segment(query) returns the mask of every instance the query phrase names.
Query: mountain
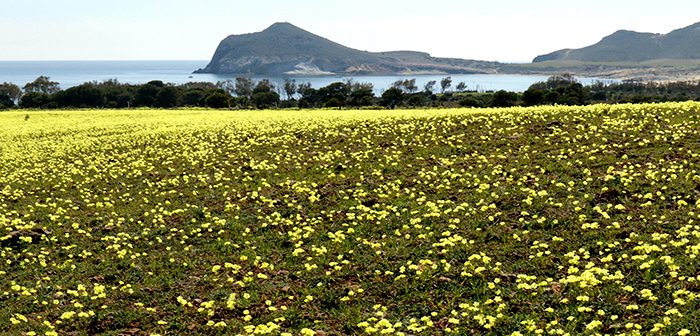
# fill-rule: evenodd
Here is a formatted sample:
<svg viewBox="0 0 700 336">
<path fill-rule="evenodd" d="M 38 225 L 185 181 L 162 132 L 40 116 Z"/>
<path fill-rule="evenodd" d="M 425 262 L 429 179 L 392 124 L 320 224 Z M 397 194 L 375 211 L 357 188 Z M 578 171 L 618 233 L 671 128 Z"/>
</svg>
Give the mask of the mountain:
<svg viewBox="0 0 700 336">
<path fill-rule="evenodd" d="M 261 32 L 229 36 L 220 43 L 211 61 L 205 68 L 197 70 L 197 73 L 264 75 L 364 75 L 433 73 L 437 74 L 460 73 L 496 73 L 499 63 L 445 58 L 435 58 L 426 53 L 411 51 L 401 51 L 374 53 L 350 48 L 304 30 L 289 23 L 276 23 Z"/>
<path fill-rule="evenodd" d="M 604 38 L 599 42 L 593 45 L 579 49 L 564 49 L 536 57 L 533 61 L 535 63 L 547 61 L 558 61 L 567 60 L 589 62 L 640 62 L 652 60 L 671 59 L 700 59 L 700 22 L 690 26 L 664 34 L 642 33 L 624 30 L 618 31 Z"/>
<path fill-rule="evenodd" d="M 386 75 L 413 76 L 423 74 L 447 75 L 452 74 L 506 74 L 551 75 L 567 73 L 581 77 L 628 79 L 648 81 L 661 80 L 700 80 L 700 23 L 665 34 L 641 33 L 623 30 L 606 37 L 594 45 L 580 49 L 565 49 L 537 57 L 531 64 L 512 64 L 451 58 L 438 58 L 424 52 L 408 51 L 368 52 L 347 47 L 287 23 L 276 23 L 261 32 L 229 36 L 222 40 L 209 64 L 194 72 L 235 75 L 270 77 L 321 75 L 348 76 L 365 75 Z"/>
</svg>

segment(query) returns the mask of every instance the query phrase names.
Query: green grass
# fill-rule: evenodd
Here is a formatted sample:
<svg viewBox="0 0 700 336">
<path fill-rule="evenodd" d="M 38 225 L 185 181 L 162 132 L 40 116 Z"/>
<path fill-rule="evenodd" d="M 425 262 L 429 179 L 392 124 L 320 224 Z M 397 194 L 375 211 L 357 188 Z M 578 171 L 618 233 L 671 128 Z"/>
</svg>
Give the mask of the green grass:
<svg viewBox="0 0 700 336">
<path fill-rule="evenodd" d="M 349 335 L 371 333 L 415 335 L 470 334 L 498 335 L 539 334 L 673 334 L 700 331 L 696 314 L 700 289 L 700 202 L 700 103 L 670 104 L 408 111 L 127 111 L 17 112 L 0 114 L 0 251 L 0 333 L 10 335 L 57 333 L 61 335 L 195 335 L 268 334 Z"/>
</svg>

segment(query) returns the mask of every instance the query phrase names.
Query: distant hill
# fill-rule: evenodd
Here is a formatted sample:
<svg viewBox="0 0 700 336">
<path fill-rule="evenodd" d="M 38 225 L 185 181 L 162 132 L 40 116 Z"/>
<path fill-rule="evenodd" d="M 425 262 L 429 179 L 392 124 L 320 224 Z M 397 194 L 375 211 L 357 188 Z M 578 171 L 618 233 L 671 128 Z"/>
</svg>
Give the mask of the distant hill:
<svg viewBox="0 0 700 336">
<path fill-rule="evenodd" d="M 435 73 L 433 74 L 496 73 L 499 63 L 457 59 L 435 58 L 426 53 L 410 51 L 401 51 L 374 53 L 350 48 L 311 33 L 288 23 L 276 23 L 261 32 L 229 36 L 220 43 L 210 63 L 205 68 L 195 71 L 199 73 L 265 75 L 362 75 Z"/>
<path fill-rule="evenodd" d="M 536 57 L 533 62 L 558 61 L 610 62 L 637 62 L 666 59 L 700 59 L 700 22 L 690 26 L 664 34 L 642 33 L 624 30 L 618 31 L 604 38 L 596 44 L 580 49 L 564 49 Z"/>
<path fill-rule="evenodd" d="M 425 52 L 409 51 L 370 52 L 350 48 L 304 30 L 289 23 L 276 23 L 261 32 L 227 36 L 219 45 L 211 61 L 206 67 L 194 72 L 249 76 L 266 76 L 271 77 L 321 75 L 345 76 L 368 75 L 388 75 L 411 76 L 423 74 L 447 75 L 452 74 L 514 74 L 549 75 L 569 73 L 577 76 L 642 80 L 700 80 L 700 23 L 665 34 L 641 33 L 623 30 L 606 37 L 597 44 L 582 49 L 565 49 L 538 57 L 530 64 L 512 64 L 451 58 L 436 58 Z"/>
</svg>

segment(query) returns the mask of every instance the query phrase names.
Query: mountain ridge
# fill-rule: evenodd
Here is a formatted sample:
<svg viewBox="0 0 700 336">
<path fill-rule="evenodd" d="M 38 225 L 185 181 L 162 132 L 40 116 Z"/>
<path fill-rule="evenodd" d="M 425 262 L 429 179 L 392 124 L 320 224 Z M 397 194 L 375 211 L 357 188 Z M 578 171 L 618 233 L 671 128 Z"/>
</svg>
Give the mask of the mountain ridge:
<svg viewBox="0 0 700 336">
<path fill-rule="evenodd" d="M 482 61 L 442 58 L 436 58 L 427 53 L 418 51 L 398 51 L 372 52 L 353 49 L 314 34 L 287 22 L 277 22 L 260 32 L 236 35 L 230 35 L 221 41 L 211 61 L 205 68 L 197 70 L 196 73 L 263 75 L 377 75 L 430 73 L 441 74 L 496 73 L 499 63 Z"/>
<path fill-rule="evenodd" d="M 678 29 L 665 34 L 651 33 L 645 33 L 628 30 L 619 30 L 605 37 L 595 44 L 577 49 L 563 49 L 535 57 L 532 63 L 538 63 L 548 61 L 573 61 L 596 62 L 639 62 L 666 59 L 700 59 L 700 22 Z"/>
<path fill-rule="evenodd" d="M 629 30 L 620 30 L 603 38 L 597 44 L 579 49 L 562 49 L 536 58 L 533 63 L 504 63 L 454 58 L 434 57 L 425 52 L 407 50 L 371 52 L 351 48 L 312 33 L 286 22 L 278 22 L 259 32 L 227 36 L 220 43 L 207 66 L 194 72 L 255 77 L 316 76 L 342 76 L 383 75 L 407 76 L 424 75 L 493 74 L 555 75 L 565 73 L 577 76 L 626 80 L 657 81 L 700 80 L 700 33 L 700 22 L 665 34 L 641 33 Z M 664 56 L 663 51 L 677 57 L 657 58 Z M 603 61 L 589 61 L 596 58 Z"/>
</svg>

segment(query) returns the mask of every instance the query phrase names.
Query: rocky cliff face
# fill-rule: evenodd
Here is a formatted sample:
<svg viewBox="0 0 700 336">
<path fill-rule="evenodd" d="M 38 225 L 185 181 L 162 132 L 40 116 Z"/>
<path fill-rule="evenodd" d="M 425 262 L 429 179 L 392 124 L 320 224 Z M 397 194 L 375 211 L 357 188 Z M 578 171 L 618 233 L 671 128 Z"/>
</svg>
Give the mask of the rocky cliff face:
<svg viewBox="0 0 700 336">
<path fill-rule="evenodd" d="M 536 57 L 533 62 L 564 60 L 571 60 L 589 62 L 637 62 L 662 59 L 700 59 L 700 22 L 696 24 L 664 34 L 640 33 L 632 31 L 620 30 L 602 39 L 599 43 L 580 49 L 565 49 Z"/>
<path fill-rule="evenodd" d="M 424 53 L 408 51 L 375 53 L 349 48 L 306 31 L 288 23 L 276 23 L 261 32 L 241 35 L 231 35 L 221 42 L 209 64 L 196 72 L 201 73 L 232 74 L 277 76 L 284 75 L 363 75 L 419 73 L 486 73 L 494 71 L 495 63 L 459 60 L 447 62 Z"/>
<path fill-rule="evenodd" d="M 324 74 L 342 73 L 353 67 L 362 67 L 378 71 L 389 72 L 395 70 L 391 62 L 371 53 L 357 50 L 346 47 L 301 29 L 289 23 L 277 23 L 258 33 L 229 36 L 221 42 L 210 64 L 200 72 L 215 73 L 244 74 L 256 74 L 261 75 L 295 73 Z"/>
</svg>

